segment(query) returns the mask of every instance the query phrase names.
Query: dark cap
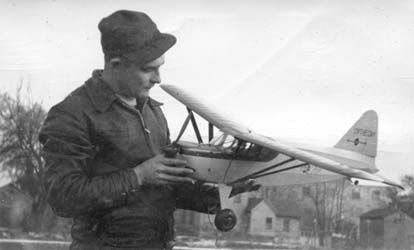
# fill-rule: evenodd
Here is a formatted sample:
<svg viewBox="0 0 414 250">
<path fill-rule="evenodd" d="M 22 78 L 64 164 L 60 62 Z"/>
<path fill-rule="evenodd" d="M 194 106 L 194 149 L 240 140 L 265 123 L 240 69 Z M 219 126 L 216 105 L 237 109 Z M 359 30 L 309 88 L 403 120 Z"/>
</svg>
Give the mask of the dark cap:
<svg viewBox="0 0 414 250">
<path fill-rule="evenodd" d="M 109 57 L 118 57 L 123 56 L 134 62 L 141 64 L 141 65 L 154 60 L 162 55 L 176 43 L 176 39 L 173 35 L 165 33 L 160 33 L 156 25 L 146 13 L 126 10 L 119 10 L 101 20 L 98 26 L 101 33 L 101 43 L 104 54 Z"/>
</svg>

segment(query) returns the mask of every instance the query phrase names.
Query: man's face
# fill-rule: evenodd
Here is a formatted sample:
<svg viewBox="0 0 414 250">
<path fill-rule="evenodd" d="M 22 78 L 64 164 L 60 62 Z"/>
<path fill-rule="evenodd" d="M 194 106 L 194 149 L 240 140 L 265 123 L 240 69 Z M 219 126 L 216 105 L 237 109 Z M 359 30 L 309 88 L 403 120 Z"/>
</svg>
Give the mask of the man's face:
<svg viewBox="0 0 414 250">
<path fill-rule="evenodd" d="M 160 68 L 164 63 L 164 56 L 162 56 L 144 65 L 139 65 L 132 63 L 125 64 L 121 62 L 118 69 L 118 88 L 116 92 L 121 95 L 125 97 L 145 98 L 149 96 L 149 92 L 152 87 L 156 84 L 161 83 L 160 72 Z"/>
</svg>

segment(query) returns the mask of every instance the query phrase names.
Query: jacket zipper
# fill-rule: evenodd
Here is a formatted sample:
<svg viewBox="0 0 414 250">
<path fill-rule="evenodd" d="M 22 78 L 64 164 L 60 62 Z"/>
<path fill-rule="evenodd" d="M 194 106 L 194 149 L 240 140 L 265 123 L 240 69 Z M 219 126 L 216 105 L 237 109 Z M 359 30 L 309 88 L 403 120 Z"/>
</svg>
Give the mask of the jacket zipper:
<svg viewBox="0 0 414 250">
<path fill-rule="evenodd" d="M 147 128 L 146 124 L 140 111 L 132 107 L 120 100 L 120 103 L 129 110 L 130 110 L 138 115 L 142 128 L 143 126 L 144 132 L 144 136 L 147 144 L 155 157 L 156 153 L 152 142 L 151 134 L 151 131 Z M 146 103 L 145 103 L 143 107 L 143 111 L 145 109 Z"/>
<path fill-rule="evenodd" d="M 153 155 L 156 155 L 152 141 L 151 135 L 151 131 L 147 128 L 146 124 L 140 111 L 136 110 L 135 110 L 137 113 L 140 119 L 140 121 L 145 133 L 145 137 L 147 141 L 147 143 L 150 147 L 151 151 L 152 151 Z"/>
</svg>

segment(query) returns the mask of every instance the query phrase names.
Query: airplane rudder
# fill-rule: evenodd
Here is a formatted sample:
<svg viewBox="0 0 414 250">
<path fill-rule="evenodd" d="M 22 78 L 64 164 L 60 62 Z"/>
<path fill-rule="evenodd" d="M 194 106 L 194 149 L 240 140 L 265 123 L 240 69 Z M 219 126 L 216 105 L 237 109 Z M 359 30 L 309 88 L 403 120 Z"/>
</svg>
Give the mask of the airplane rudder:
<svg viewBox="0 0 414 250">
<path fill-rule="evenodd" d="M 377 113 L 373 110 L 368 110 L 361 116 L 347 132 L 338 142 L 335 146 L 337 148 L 343 149 L 360 153 L 364 155 L 372 157 L 376 157 L 377 149 L 378 127 L 378 117 Z"/>
</svg>

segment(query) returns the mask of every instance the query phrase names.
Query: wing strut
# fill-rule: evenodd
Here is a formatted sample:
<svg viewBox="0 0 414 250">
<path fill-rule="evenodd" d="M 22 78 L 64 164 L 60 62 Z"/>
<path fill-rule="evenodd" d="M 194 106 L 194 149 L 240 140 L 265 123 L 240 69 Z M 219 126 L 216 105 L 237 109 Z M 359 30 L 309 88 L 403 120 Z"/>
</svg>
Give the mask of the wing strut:
<svg viewBox="0 0 414 250">
<path fill-rule="evenodd" d="M 274 174 L 272 173 L 276 171 L 273 171 L 269 173 L 264 173 L 266 172 L 273 169 L 277 168 L 283 165 L 293 161 L 296 160 L 295 158 L 291 157 L 290 158 L 277 164 L 271 166 L 258 171 L 248 175 L 240 178 L 232 182 L 233 183 L 235 183 L 248 180 L 251 179 L 257 178 L 268 175 L 269 174 Z M 281 171 L 284 171 L 285 169 L 281 170 L 275 170 L 279 172 Z M 295 167 L 297 167 L 298 166 L 295 166 L 291 167 L 288 169 Z"/>
<path fill-rule="evenodd" d="M 196 134 L 197 139 L 199 144 L 202 144 L 203 142 L 198 126 L 193 113 L 191 109 L 187 108 L 188 113 L 194 129 L 194 131 Z"/>
<path fill-rule="evenodd" d="M 191 114 L 188 114 L 188 115 L 185 120 L 176 139 L 174 142 L 174 144 L 177 144 L 181 137 L 185 131 L 187 127 L 190 120 Z"/>
<path fill-rule="evenodd" d="M 285 171 L 296 168 L 302 167 L 310 164 L 306 163 L 303 163 L 301 164 L 296 165 L 283 169 L 277 170 L 270 172 L 265 173 L 260 175 L 255 175 L 254 178 L 257 178 L 265 176 L 274 174 Z"/>
<path fill-rule="evenodd" d="M 208 126 L 209 132 L 208 130 L 209 134 L 209 143 L 214 137 L 214 125 L 211 123 L 209 123 L 209 128 Z"/>
</svg>

